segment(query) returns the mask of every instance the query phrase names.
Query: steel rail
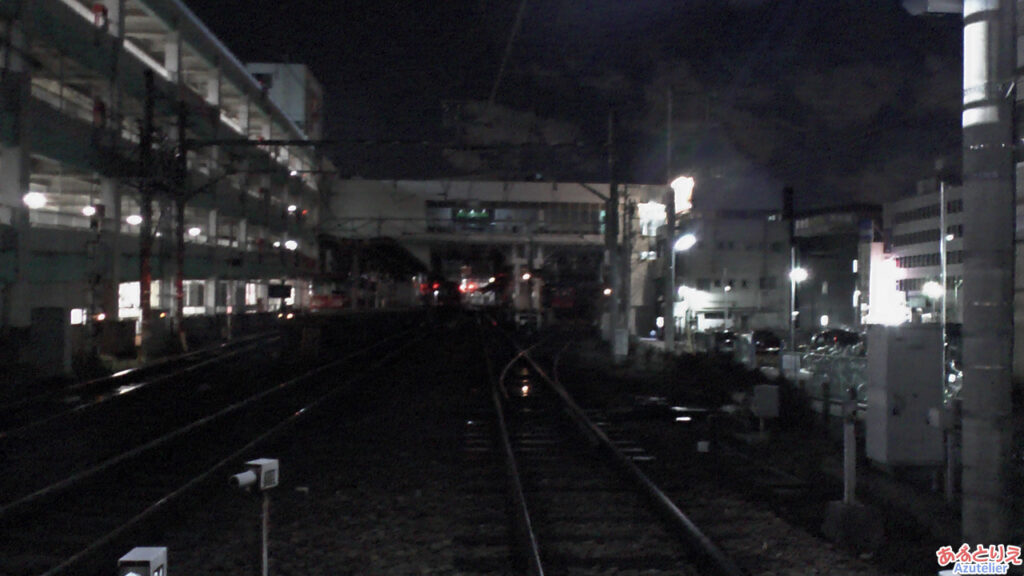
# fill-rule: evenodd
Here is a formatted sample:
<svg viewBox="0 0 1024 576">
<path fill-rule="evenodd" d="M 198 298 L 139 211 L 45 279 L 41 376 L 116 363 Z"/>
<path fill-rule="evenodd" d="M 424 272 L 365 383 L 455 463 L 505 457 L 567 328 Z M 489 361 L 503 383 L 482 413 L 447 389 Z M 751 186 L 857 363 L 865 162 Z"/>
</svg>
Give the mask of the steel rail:
<svg viewBox="0 0 1024 576">
<path fill-rule="evenodd" d="M 121 371 L 112 374 L 75 383 L 55 390 L 51 390 L 0 405 L 0 411 L 14 409 L 36 401 L 47 399 L 62 393 L 67 393 L 105 382 L 111 382 L 148 371 L 158 369 L 172 363 L 188 359 L 198 355 L 221 351 L 250 344 L 255 340 L 264 338 L 269 339 L 274 337 L 276 331 L 265 332 L 236 339 L 232 341 L 191 351 Z"/>
<path fill-rule="evenodd" d="M 222 459 L 205 471 L 158 500 L 117 528 L 93 542 L 58 565 L 51 568 L 40 576 L 56 576 L 94 552 L 105 546 L 170 503 L 205 481 L 214 473 L 220 470 L 250 450 L 276 435 L 317 408 L 324 402 L 341 392 L 340 386 L 296 411 L 243 446 Z M 361 351 L 330 365 L 315 369 L 299 377 L 272 389 L 276 390 L 283 386 L 305 379 L 362 352 Z M 377 359 L 378 366 L 418 340 L 414 339 Z M 363 374 L 346 383 L 350 387 L 368 377 L 370 374 Z M 392 337 L 397 338 L 411 331 L 411 329 Z"/>
<path fill-rule="evenodd" d="M 493 365 L 490 357 L 484 349 L 484 356 L 492 386 L 492 401 L 496 414 L 506 476 L 508 483 L 510 504 L 514 513 L 513 524 L 516 545 L 518 546 L 525 564 L 526 572 L 529 576 L 543 576 L 544 572 L 536 536 L 532 523 L 516 459 L 513 450 L 504 414 L 505 408 L 504 401 L 507 396 L 502 383 L 509 368 L 521 358 L 522 352 L 510 360 L 503 370 L 501 378 L 494 380 Z"/>
<path fill-rule="evenodd" d="M 741 568 L 730 558 L 683 513 L 668 496 L 657 487 L 631 460 L 622 453 L 601 429 L 592 422 L 582 409 L 572 398 L 561 384 L 549 377 L 533 358 L 526 354 L 522 356 L 562 400 L 567 413 L 593 442 L 602 447 L 622 473 L 639 486 L 655 508 L 672 530 L 698 558 L 700 568 L 720 576 L 748 576 L 747 572 Z"/>
<path fill-rule="evenodd" d="M 90 402 L 64 410 L 7 430 L 0 430 L 0 439 L 8 438 L 64 417 L 75 414 L 123 396 L 122 393 L 102 396 Z M 249 351 L 259 343 L 248 343 L 235 349 L 215 357 L 188 366 L 176 372 L 165 374 L 139 384 L 132 390 L 136 390 L 155 385 L 181 376 L 219 362 L 228 360 Z M 95 384 L 107 380 L 113 381 L 113 376 L 91 381 Z M 272 341 L 275 337 L 268 337 L 268 341 Z"/>
<path fill-rule="evenodd" d="M 106 460 L 55 483 L 24 496 L 0 507 L 0 520 L 13 511 L 24 507 L 43 498 L 62 491 L 82 481 L 147 451 L 167 443 L 176 438 L 243 408 L 277 392 L 287 389 L 313 376 L 334 368 L 385 343 L 411 332 L 413 328 L 401 333 L 338 360 L 311 370 L 302 375 L 271 387 L 259 393 L 234 403 L 216 412 Z"/>
</svg>

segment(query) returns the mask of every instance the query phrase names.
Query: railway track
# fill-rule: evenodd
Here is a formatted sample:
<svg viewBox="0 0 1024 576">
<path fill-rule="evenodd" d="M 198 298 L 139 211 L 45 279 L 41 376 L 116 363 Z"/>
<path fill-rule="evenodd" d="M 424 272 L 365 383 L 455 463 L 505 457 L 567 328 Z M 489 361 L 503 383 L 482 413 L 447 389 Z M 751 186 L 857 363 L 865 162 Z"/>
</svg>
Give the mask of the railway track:
<svg viewBox="0 0 1024 576">
<path fill-rule="evenodd" d="M 236 357 L 237 362 L 218 362 L 211 366 L 203 359 L 171 374 L 160 375 L 167 385 L 148 387 L 142 392 L 80 409 L 60 412 L 41 421 L 18 427 L 0 439 L 0 576 L 110 573 L 109 550 L 122 551 L 147 540 L 147 535 L 187 497 L 216 486 L 222 490 L 229 466 L 241 462 L 256 446 L 277 435 L 328 400 L 350 393 L 364 377 L 393 359 L 415 339 L 415 330 L 406 330 L 289 378 L 281 378 L 282 370 L 274 366 L 267 354 Z"/>
<path fill-rule="evenodd" d="M 21 433 L 28 429 L 65 417 L 70 413 L 86 410 L 124 394 L 180 378 L 185 374 L 208 369 L 217 364 L 231 361 L 261 348 L 265 348 L 280 340 L 278 333 L 264 333 L 243 338 L 224 344 L 198 350 L 161 361 L 122 371 L 109 376 L 76 383 L 44 391 L 0 404 L 0 438 Z"/>
<path fill-rule="evenodd" d="M 467 459 L 481 466 L 489 462 L 504 472 L 476 470 L 482 480 L 472 488 L 480 505 L 469 517 L 503 508 L 511 511 L 512 538 L 506 549 L 511 559 L 513 574 L 718 574 L 739 575 L 745 573 L 713 543 L 634 464 L 652 458 L 638 444 L 624 438 L 610 438 L 530 356 L 529 350 L 520 349 L 495 381 L 492 395 L 494 415 L 486 420 L 494 425 L 496 435 L 489 441 L 482 435 L 480 421 L 468 420 L 465 449 Z M 466 570 L 488 572 L 501 548 L 486 557 L 466 562 Z M 507 506 L 496 508 L 493 500 L 507 490 Z M 483 542 L 495 549 L 496 541 Z M 494 518 L 487 521 L 493 533 Z M 487 482 L 500 476 L 500 482 Z"/>
</svg>

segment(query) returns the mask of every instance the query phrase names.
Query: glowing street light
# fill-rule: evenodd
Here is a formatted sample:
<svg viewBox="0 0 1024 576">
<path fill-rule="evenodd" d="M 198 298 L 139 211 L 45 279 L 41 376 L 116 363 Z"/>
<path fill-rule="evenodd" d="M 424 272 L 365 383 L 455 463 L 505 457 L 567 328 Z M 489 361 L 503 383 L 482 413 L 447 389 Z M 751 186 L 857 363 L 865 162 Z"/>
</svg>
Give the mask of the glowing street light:
<svg viewBox="0 0 1024 576">
<path fill-rule="evenodd" d="M 22 199 L 24 204 L 30 209 L 38 209 L 44 207 L 47 203 L 47 198 L 42 192 L 29 192 L 24 195 Z"/>
<path fill-rule="evenodd" d="M 944 291 L 940 283 L 935 281 L 927 281 L 922 287 L 922 291 L 925 296 L 933 300 L 937 300 L 943 296 Z"/>
<path fill-rule="evenodd" d="M 692 195 L 695 184 L 694 178 L 687 176 L 679 176 L 669 184 L 674 193 L 675 212 L 684 212 L 692 209 Z"/>
<path fill-rule="evenodd" d="M 81 211 L 83 215 L 87 217 L 91 217 L 95 215 L 97 211 L 95 207 L 91 205 L 86 205 L 88 206 L 83 207 Z"/>
<path fill-rule="evenodd" d="M 795 267 L 790 270 L 789 275 L 791 286 L 789 314 L 790 338 L 790 350 L 796 350 L 795 333 L 796 313 L 795 306 L 797 284 L 804 281 L 808 278 L 808 274 L 807 270 L 801 267 Z"/>
<path fill-rule="evenodd" d="M 188 235 L 193 238 L 198 237 L 201 233 L 201 229 L 198 227 L 191 227 L 188 231 Z"/>
<path fill-rule="evenodd" d="M 687 251 L 697 244 L 697 239 L 695 235 L 691 233 L 687 233 L 680 237 L 674 244 L 674 251 L 679 252 Z"/>
<path fill-rule="evenodd" d="M 142 224 L 143 220 L 142 215 L 133 214 L 126 217 L 126 221 L 129 225 L 136 226 Z"/>
<path fill-rule="evenodd" d="M 531 279 L 532 275 L 528 272 L 524 272 L 522 275 L 522 280 L 524 281 L 528 281 Z"/>
<path fill-rule="evenodd" d="M 287 240 L 284 244 L 285 248 L 290 251 L 295 251 L 298 247 L 298 242 L 294 240 Z"/>
</svg>

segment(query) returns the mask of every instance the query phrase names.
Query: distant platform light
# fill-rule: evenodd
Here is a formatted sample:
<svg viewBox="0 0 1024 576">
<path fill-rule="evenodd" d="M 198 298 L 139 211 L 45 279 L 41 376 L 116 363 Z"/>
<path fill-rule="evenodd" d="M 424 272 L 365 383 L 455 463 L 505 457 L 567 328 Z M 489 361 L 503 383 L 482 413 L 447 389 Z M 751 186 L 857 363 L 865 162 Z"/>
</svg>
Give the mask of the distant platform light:
<svg viewBox="0 0 1024 576">
<path fill-rule="evenodd" d="M 188 235 L 192 237 L 198 237 L 201 233 L 201 229 L 198 227 L 191 227 L 188 231 Z"/>
<path fill-rule="evenodd" d="M 126 218 L 126 222 L 130 225 L 136 226 L 142 224 L 143 220 L 142 216 L 134 214 L 130 215 Z"/>
<path fill-rule="evenodd" d="M 38 192 L 27 192 L 22 199 L 24 204 L 31 209 L 38 209 L 44 207 L 47 203 L 47 199 L 44 193 Z"/>
<path fill-rule="evenodd" d="M 932 280 L 924 283 L 922 290 L 925 296 L 934 300 L 942 297 L 944 293 L 944 289 L 940 283 Z"/>
<path fill-rule="evenodd" d="M 280 241 L 276 241 L 273 243 L 273 247 L 275 248 L 279 248 L 281 247 L 281 243 Z"/>
<path fill-rule="evenodd" d="M 289 240 L 284 243 L 286 249 L 292 251 L 296 250 L 298 247 L 298 242 L 294 240 Z"/>
<path fill-rule="evenodd" d="M 94 216 L 97 211 L 95 207 L 91 205 L 86 205 L 88 206 L 83 207 L 81 212 L 84 216 L 89 217 Z"/>
</svg>

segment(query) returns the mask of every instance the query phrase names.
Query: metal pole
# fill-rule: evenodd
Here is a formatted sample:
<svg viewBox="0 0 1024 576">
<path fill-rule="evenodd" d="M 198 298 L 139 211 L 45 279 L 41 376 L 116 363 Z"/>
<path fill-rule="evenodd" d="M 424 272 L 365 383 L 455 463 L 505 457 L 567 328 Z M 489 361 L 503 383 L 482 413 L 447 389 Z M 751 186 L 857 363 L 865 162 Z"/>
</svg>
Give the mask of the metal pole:
<svg viewBox="0 0 1024 576">
<path fill-rule="evenodd" d="M 187 124 L 187 107 L 184 101 L 179 101 L 177 124 L 179 143 L 178 155 L 175 175 L 177 187 L 176 193 L 175 212 L 176 269 L 175 274 L 175 315 L 174 319 L 177 337 L 183 350 L 187 349 L 187 342 L 184 329 L 184 297 L 185 235 L 185 206 L 187 198 L 187 168 L 188 164 L 186 140 Z"/>
<path fill-rule="evenodd" d="M 675 274 L 676 270 L 674 246 L 676 232 L 675 207 L 675 191 L 670 187 L 667 193 L 666 204 L 666 256 L 665 283 L 663 295 L 664 301 L 663 319 L 664 323 L 664 339 L 666 351 L 671 354 L 675 348 L 675 327 L 674 312 L 675 290 Z M 666 182 L 670 185 L 672 181 L 672 143 L 673 93 L 670 87 L 667 92 L 666 141 Z"/>
<path fill-rule="evenodd" d="M 1012 364 L 1013 338 L 1015 189 L 1014 174 L 1014 114 L 1016 62 L 1016 2 L 1007 0 L 964 4 L 963 108 L 964 284 L 963 344 L 964 378 L 963 388 L 962 537 L 965 542 L 1004 542 L 1010 537 L 1011 500 L 1009 486 L 1012 438 Z"/>
<path fill-rule="evenodd" d="M 792 272 L 795 268 L 796 257 L 795 246 L 791 245 L 790 264 L 789 273 L 791 288 L 790 292 L 789 313 L 789 346 L 790 350 L 796 350 L 795 331 L 795 305 L 796 283 L 792 276 Z"/>
<path fill-rule="evenodd" d="M 151 332 L 151 293 L 152 273 L 151 262 L 153 243 L 153 214 L 152 203 L 153 197 L 151 183 L 153 165 L 152 158 L 153 133 L 154 129 L 155 83 L 153 70 L 147 68 L 144 73 L 145 89 L 143 120 L 140 138 L 140 209 L 142 218 L 139 241 L 140 289 L 140 336 L 139 357 L 144 360 Z"/>
<path fill-rule="evenodd" d="M 269 555 L 268 551 L 269 531 L 269 494 L 265 489 L 262 493 L 261 537 L 261 572 L 262 576 L 268 576 L 269 570 Z"/>
<path fill-rule="evenodd" d="M 844 493 L 843 502 L 848 505 L 855 503 L 856 481 L 856 436 L 855 431 L 857 400 L 855 388 L 847 388 L 847 397 L 843 404 L 844 424 L 843 438 L 844 452 Z"/>
<path fill-rule="evenodd" d="M 610 278 L 610 286 L 612 293 L 609 298 L 609 335 L 614 357 L 616 344 L 616 335 L 619 325 L 620 277 L 618 251 L 618 209 L 619 199 L 618 184 L 616 177 L 614 141 L 614 132 L 615 116 L 613 110 L 608 116 L 608 157 L 609 179 L 609 199 L 607 203 L 605 222 L 605 239 Z"/>
</svg>

